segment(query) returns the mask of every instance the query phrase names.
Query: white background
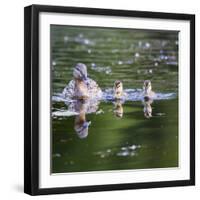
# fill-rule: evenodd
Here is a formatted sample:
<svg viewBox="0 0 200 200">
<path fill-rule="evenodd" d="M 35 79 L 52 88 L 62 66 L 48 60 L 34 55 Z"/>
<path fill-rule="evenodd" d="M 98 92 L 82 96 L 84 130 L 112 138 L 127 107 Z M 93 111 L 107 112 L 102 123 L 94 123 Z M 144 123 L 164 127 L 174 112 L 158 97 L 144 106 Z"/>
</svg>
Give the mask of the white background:
<svg viewBox="0 0 200 200">
<path fill-rule="evenodd" d="M 0 138 L 0 199 L 19 199 L 21 200 L 34 198 L 23 193 L 23 7 L 33 3 L 36 4 L 44 4 L 92 7 L 119 9 L 146 10 L 151 11 L 192 13 L 196 13 L 196 44 L 200 44 L 200 24 L 198 27 L 200 16 L 200 5 L 198 5 L 198 0 L 168 0 L 164 1 L 156 0 L 138 0 L 140 1 L 128 0 L 119 1 L 113 0 L 83 0 L 53 0 L 49 1 L 41 0 L 30 1 L 16 0 L 1 1 L 0 23 L 1 27 L 0 32 L 0 88 L 1 95 L 0 102 Z M 92 193 L 43 196 L 35 197 L 38 199 L 69 199 L 78 200 L 103 199 L 155 199 L 199 199 L 200 191 L 200 137 L 198 133 L 200 130 L 200 114 L 196 111 L 196 120 L 198 123 L 196 127 L 196 154 L 197 167 L 196 182 L 197 182 L 196 186 L 155 189 L 135 190 L 108 192 Z M 197 92 L 196 105 L 196 110 L 200 112 L 200 92 Z M 196 66 L 200 64 L 198 57 L 200 53 L 200 45 L 196 47 Z M 200 68 L 196 67 L 196 71 L 197 77 L 196 85 L 200 85 Z"/>
</svg>

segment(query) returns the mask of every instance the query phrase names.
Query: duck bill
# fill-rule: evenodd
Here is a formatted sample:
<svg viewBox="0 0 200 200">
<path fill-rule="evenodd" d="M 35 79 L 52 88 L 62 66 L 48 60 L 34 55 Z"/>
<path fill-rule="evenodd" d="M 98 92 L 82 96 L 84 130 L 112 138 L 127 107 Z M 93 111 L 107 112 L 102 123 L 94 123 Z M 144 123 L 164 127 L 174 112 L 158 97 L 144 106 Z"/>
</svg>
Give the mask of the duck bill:
<svg viewBox="0 0 200 200">
<path fill-rule="evenodd" d="M 83 81 L 87 81 L 88 77 L 87 79 L 87 76 L 83 76 Z"/>
</svg>

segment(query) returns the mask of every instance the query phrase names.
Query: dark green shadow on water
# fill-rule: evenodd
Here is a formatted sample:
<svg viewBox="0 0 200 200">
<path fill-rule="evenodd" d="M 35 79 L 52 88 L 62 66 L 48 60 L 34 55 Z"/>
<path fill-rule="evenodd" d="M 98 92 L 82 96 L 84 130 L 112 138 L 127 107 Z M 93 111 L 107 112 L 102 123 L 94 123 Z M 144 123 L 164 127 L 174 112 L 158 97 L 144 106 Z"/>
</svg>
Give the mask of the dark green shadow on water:
<svg viewBox="0 0 200 200">
<path fill-rule="evenodd" d="M 157 168 L 178 167 L 178 133 L 177 126 L 178 122 L 177 113 L 177 99 L 173 100 L 169 100 L 155 101 L 152 106 L 153 108 L 153 117 L 149 119 L 144 118 L 142 102 L 128 102 L 123 105 L 124 111 L 123 118 L 118 118 L 114 116 L 112 103 L 101 103 L 99 109 L 103 109 L 104 113 L 99 115 L 93 114 L 88 114 L 86 119 L 92 122 L 89 132 L 88 137 L 84 139 L 79 138 L 74 130 L 74 117 L 67 117 L 55 119 L 53 121 L 53 158 L 52 173 L 77 172 L 107 170 L 138 169 Z"/>
</svg>

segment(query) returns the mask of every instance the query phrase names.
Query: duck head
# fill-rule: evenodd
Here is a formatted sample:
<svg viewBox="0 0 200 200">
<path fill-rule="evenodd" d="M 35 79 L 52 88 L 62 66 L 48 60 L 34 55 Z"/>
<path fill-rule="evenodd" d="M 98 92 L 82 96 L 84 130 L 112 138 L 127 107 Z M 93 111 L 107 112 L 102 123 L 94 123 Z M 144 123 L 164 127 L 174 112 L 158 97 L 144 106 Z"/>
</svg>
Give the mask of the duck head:
<svg viewBox="0 0 200 200">
<path fill-rule="evenodd" d="M 145 94 L 149 94 L 150 93 L 152 89 L 151 82 L 150 80 L 145 80 L 144 82 L 143 89 L 145 93 Z"/>
<path fill-rule="evenodd" d="M 114 97 L 116 98 L 120 98 L 122 96 L 123 92 L 123 85 L 121 81 L 117 80 L 116 80 L 114 84 Z"/>
<path fill-rule="evenodd" d="M 77 63 L 75 67 L 74 68 L 73 73 L 74 79 L 78 80 L 82 80 L 83 81 L 87 80 L 87 68 L 85 64 L 81 63 Z"/>
</svg>

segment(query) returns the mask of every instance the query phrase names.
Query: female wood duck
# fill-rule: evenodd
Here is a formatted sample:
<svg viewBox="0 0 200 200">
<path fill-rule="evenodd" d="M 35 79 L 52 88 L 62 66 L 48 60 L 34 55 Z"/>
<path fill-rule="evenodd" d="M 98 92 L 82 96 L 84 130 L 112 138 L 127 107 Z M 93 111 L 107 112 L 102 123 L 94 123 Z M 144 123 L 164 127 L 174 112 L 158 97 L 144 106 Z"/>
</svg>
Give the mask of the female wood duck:
<svg viewBox="0 0 200 200">
<path fill-rule="evenodd" d="M 152 91 L 152 87 L 151 82 L 150 80 L 146 80 L 144 81 L 143 90 L 144 100 L 147 101 L 148 99 L 152 99 L 155 97 L 155 93 L 156 92 Z"/>
<path fill-rule="evenodd" d="M 68 85 L 64 88 L 63 93 L 62 93 L 64 98 L 69 99 L 82 99 L 95 98 L 100 99 L 102 95 L 102 92 L 100 88 L 96 82 L 88 77 L 87 73 L 87 69 L 86 65 L 82 63 L 78 63 L 74 68 L 73 73 L 74 80 L 71 80 Z"/>
<path fill-rule="evenodd" d="M 114 99 L 121 99 L 126 96 L 126 94 L 123 90 L 123 83 L 121 81 L 117 80 L 116 80 L 114 84 L 113 90 L 114 92 L 113 97 L 114 95 Z"/>
</svg>

